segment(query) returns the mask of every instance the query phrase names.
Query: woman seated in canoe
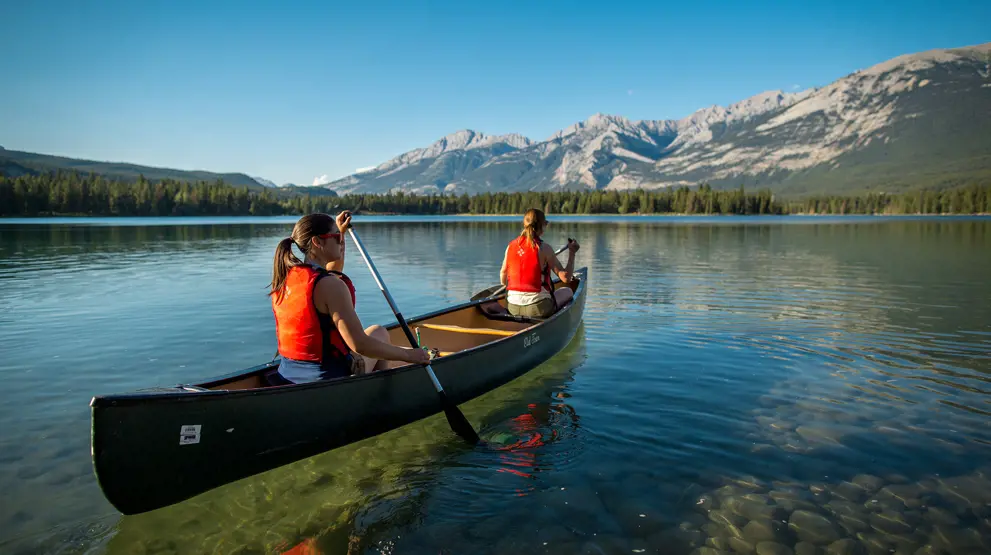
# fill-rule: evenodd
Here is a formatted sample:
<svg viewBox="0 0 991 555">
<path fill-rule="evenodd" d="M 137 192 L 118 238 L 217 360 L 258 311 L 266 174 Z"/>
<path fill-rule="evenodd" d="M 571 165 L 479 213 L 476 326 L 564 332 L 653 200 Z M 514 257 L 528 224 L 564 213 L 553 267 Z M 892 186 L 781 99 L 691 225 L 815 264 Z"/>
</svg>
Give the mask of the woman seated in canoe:
<svg viewBox="0 0 991 555">
<path fill-rule="evenodd" d="M 430 357 L 421 349 L 406 348 L 392 345 L 386 330 L 377 324 L 364 329 L 355 311 L 355 292 L 351 280 L 343 273 L 345 244 L 343 235 L 350 223 L 351 215 L 348 210 L 339 214 L 336 220 L 327 214 L 317 213 L 304 216 L 296 223 L 291 236 L 282 240 L 276 248 L 270 294 L 275 318 L 279 354 L 283 357 L 277 373 L 273 380 L 276 384 L 309 382 L 362 374 L 394 366 L 388 361 L 400 361 L 406 363 L 427 363 Z M 291 251 L 294 244 L 305 256 L 301 262 Z"/>
<path fill-rule="evenodd" d="M 562 267 L 552 247 L 540 239 L 547 224 L 544 213 L 538 209 L 530 209 L 524 214 L 523 229 L 519 237 L 510 242 L 506 250 L 500 274 L 500 282 L 507 287 L 507 302 L 509 312 L 514 315 L 530 317 L 547 318 L 571 299 L 573 294 L 571 288 L 565 287 L 554 290 L 551 279 L 551 272 L 555 272 L 563 283 L 569 283 L 573 276 L 575 252 L 581 247 L 575 240 L 568 240 L 568 260 L 566 267 Z"/>
</svg>

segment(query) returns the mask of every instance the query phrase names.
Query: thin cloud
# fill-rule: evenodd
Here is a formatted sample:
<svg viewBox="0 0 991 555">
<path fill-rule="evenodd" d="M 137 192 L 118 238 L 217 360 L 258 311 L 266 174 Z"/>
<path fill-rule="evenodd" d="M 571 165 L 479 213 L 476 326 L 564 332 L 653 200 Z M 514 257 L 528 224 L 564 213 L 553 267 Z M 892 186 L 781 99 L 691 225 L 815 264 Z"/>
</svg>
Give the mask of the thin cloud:
<svg viewBox="0 0 991 555">
<path fill-rule="evenodd" d="M 319 176 L 314 178 L 312 186 L 321 186 L 329 184 L 333 180 L 326 174 Z"/>
<path fill-rule="evenodd" d="M 791 87 L 792 90 L 795 91 L 799 90 L 801 87 L 801 86 L 797 84 L 793 84 Z"/>
<path fill-rule="evenodd" d="M 358 173 L 363 173 L 371 171 L 377 168 L 375 167 L 377 166 L 369 166 L 371 167 L 367 167 L 357 168 L 355 171 L 356 175 Z"/>
<path fill-rule="evenodd" d="M 634 94 L 634 90 L 631 89 L 627 91 L 628 96 L 633 96 Z"/>
</svg>

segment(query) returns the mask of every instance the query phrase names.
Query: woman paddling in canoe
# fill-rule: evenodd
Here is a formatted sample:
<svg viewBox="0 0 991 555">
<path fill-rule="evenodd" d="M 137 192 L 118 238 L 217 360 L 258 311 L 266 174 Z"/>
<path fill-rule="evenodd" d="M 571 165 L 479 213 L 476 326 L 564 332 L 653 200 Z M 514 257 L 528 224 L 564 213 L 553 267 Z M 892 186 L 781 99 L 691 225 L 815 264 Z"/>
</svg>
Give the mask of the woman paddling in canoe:
<svg viewBox="0 0 991 555">
<path fill-rule="evenodd" d="M 275 319 L 279 353 L 283 357 L 274 381 L 289 383 L 299 383 L 357 375 L 390 367 L 389 361 L 412 363 L 427 363 L 430 357 L 422 350 L 391 345 L 386 329 L 376 325 L 364 329 L 355 311 L 355 292 L 351 280 L 343 273 L 345 244 L 343 235 L 350 223 L 351 215 L 348 210 L 339 214 L 336 220 L 327 214 L 317 213 L 304 216 L 295 224 L 292 235 L 279 243 L 275 253 L 270 295 Z M 299 260 L 292 252 L 293 244 L 305 254 L 304 260 Z"/>
<path fill-rule="evenodd" d="M 547 318 L 571 299 L 573 294 L 571 288 L 563 287 L 555 291 L 551 281 L 551 271 L 555 272 L 563 283 L 569 283 L 573 276 L 575 254 L 580 247 L 576 241 L 568 240 L 568 260 L 566 267 L 562 267 L 552 247 L 540 240 L 547 223 L 544 213 L 538 209 L 530 209 L 524 214 L 523 229 L 519 237 L 510 242 L 506 250 L 500 274 L 500 282 L 507 287 L 507 303 L 509 312 L 514 315 L 530 317 Z"/>
</svg>

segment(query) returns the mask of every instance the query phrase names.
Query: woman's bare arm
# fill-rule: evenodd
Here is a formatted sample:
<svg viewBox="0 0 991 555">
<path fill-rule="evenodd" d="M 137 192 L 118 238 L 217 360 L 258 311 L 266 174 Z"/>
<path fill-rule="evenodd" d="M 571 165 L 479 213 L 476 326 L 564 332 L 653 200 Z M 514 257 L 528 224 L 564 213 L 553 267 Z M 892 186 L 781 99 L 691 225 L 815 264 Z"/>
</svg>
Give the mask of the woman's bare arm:
<svg viewBox="0 0 991 555">
<path fill-rule="evenodd" d="M 356 313 L 353 308 L 349 290 L 341 280 L 329 277 L 318 281 L 315 293 L 315 302 L 318 307 L 323 307 L 332 318 L 334 324 L 351 350 L 361 355 L 380 360 L 393 360 L 414 363 L 421 363 L 430 359 L 422 349 L 403 348 L 379 340 L 366 334 Z"/>
<path fill-rule="evenodd" d="M 335 220 L 339 233 L 341 233 L 340 248 L 341 255 L 340 259 L 329 263 L 326 269 L 343 273 L 345 261 L 346 245 L 346 241 L 344 235 L 347 229 L 350 225 L 352 216 L 350 210 L 346 210 L 339 213 Z"/>
<path fill-rule="evenodd" d="M 508 285 L 508 258 L 509 248 L 508 245 L 504 254 L 504 258 L 502 264 L 500 272 L 500 283 L 505 286 Z"/>
<path fill-rule="evenodd" d="M 549 265 L 552 272 L 556 273 L 559 279 L 564 283 L 568 283 L 572 280 L 575 258 L 575 252 L 569 248 L 568 253 L 568 261 L 566 267 L 562 266 L 554 251 L 553 247 L 548 243 L 543 243 L 540 252 L 545 264 Z"/>
</svg>

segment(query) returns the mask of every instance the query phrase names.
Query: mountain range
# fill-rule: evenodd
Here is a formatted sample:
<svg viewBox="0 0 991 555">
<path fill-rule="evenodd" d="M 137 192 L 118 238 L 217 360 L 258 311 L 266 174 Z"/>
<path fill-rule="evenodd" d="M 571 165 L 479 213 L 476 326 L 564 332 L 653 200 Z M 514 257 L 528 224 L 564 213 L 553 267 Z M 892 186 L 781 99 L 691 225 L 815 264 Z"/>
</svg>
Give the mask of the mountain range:
<svg viewBox="0 0 991 555">
<path fill-rule="evenodd" d="M 145 166 L 127 163 L 85 160 L 51 155 L 9 150 L 0 147 L 0 175 L 13 177 L 58 171 L 74 171 L 84 174 L 92 173 L 111 179 L 123 181 L 136 181 L 141 175 L 151 181 L 170 179 L 193 182 L 198 181 L 214 181 L 221 179 L 231 185 L 247 187 L 251 189 L 260 190 L 267 185 L 243 173 L 217 173 L 205 171 L 195 171 Z"/>
<path fill-rule="evenodd" d="M 650 188 L 709 184 L 715 188 L 766 188 L 781 194 L 896 192 L 918 188 L 991 183 L 991 42 L 986 44 L 905 55 L 850 74 L 826 86 L 799 92 L 768 91 L 728 106 L 709 106 L 679 120 L 630 120 L 617 115 L 596 114 L 538 141 L 517 134 L 491 135 L 471 130 L 456 131 L 427 146 L 404 153 L 378 165 L 316 187 L 299 187 L 241 173 L 214 173 L 85 160 L 0 149 L 0 175 L 13 176 L 65 170 L 99 174 L 111 179 L 134 181 L 141 175 L 150 180 L 211 181 L 221 179 L 230 184 L 289 195 L 303 192 L 311 194 L 384 193 L 397 190 L 419 193 L 462 193 Z"/>
<path fill-rule="evenodd" d="M 596 114 L 539 142 L 520 135 L 491 135 L 463 129 L 425 147 L 402 154 L 375 167 L 329 182 L 326 187 L 340 193 L 384 193 L 396 190 L 420 193 L 457 193 L 644 188 L 648 189 L 708 183 L 714 187 L 766 188 L 783 193 L 898 191 L 915 188 L 991 182 L 991 43 L 974 46 L 930 51 L 902 56 L 852 73 L 824 87 L 793 93 L 768 91 L 726 107 L 710 106 L 679 120 L 631 120 L 615 115 Z"/>
</svg>

